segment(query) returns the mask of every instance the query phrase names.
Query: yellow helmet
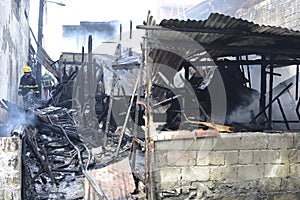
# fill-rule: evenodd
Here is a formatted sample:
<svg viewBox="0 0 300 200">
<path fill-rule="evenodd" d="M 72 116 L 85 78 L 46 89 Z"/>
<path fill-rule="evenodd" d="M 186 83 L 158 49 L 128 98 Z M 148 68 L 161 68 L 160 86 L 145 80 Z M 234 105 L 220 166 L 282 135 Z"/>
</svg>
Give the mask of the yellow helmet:
<svg viewBox="0 0 300 200">
<path fill-rule="evenodd" d="M 27 66 L 26 65 L 23 69 L 23 72 L 26 73 L 32 72 L 32 71 L 31 67 Z"/>
</svg>

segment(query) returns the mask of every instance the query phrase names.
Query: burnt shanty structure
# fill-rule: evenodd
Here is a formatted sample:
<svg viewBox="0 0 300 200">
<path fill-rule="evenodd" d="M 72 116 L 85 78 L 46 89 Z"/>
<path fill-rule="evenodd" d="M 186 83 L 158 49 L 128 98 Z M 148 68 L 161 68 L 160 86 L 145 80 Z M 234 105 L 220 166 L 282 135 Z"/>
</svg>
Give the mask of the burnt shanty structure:
<svg viewBox="0 0 300 200">
<path fill-rule="evenodd" d="M 299 54 L 300 32 L 278 27 L 260 25 L 244 20 L 216 13 L 212 13 L 206 20 L 189 20 L 185 21 L 173 19 L 162 20 L 158 25 L 154 24 L 152 17 L 148 16 L 147 22 L 136 28 L 145 30 L 143 47 L 146 78 L 145 94 L 146 100 L 146 125 L 148 129 L 146 136 L 146 184 L 148 199 L 189 198 L 205 199 L 230 197 L 235 199 L 246 197 L 261 198 L 274 197 L 278 194 L 291 195 L 291 199 L 299 196 L 299 182 L 293 178 L 298 176 L 298 170 L 294 171 L 289 168 L 300 162 L 290 158 L 288 162 L 282 161 L 293 156 L 291 150 L 299 150 L 299 134 L 286 132 L 273 135 L 274 130 L 299 130 Z M 166 112 L 166 123 L 161 126 L 157 117 L 157 106 L 163 106 L 166 100 L 170 105 Z M 279 175 L 278 169 L 286 165 L 285 174 Z M 292 74 L 285 76 L 280 73 L 293 70 Z M 267 184 L 278 182 L 278 186 L 267 187 Z M 287 154 L 283 155 L 278 149 L 287 150 Z M 244 153 L 250 155 L 249 160 L 245 161 Z M 257 171 L 256 175 L 252 176 L 250 171 Z M 258 87 L 252 87 L 259 82 Z M 292 139 L 288 143 L 287 138 Z"/>
<path fill-rule="evenodd" d="M 252 107 L 248 112 L 253 112 L 249 119 L 243 123 L 263 125 L 263 129 L 272 129 L 275 123 L 285 123 L 284 129 L 291 129 L 291 124 L 299 122 L 299 82 L 299 31 L 295 31 L 279 27 L 265 26 L 261 26 L 248 21 L 231 17 L 216 13 L 212 13 L 206 20 L 200 21 L 192 20 L 182 21 L 174 19 L 166 20 L 162 20 L 158 26 L 136 26 L 138 28 L 147 30 L 147 34 L 146 41 L 149 53 L 153 63 L 154 76 L 160 76 L 162 73 L 174 85 L 174 78 L 176 73 L 183 69 L 184 79 L 193 88 L 199 102 L 203 102 L 204 106 L 200 104 L 200 115 L 207 117 L 207 113 L 213 114 L 208 105 L 217 107 L 217 104 L 222 104 L 226 107 L 226 111 L 219 106 L 218 112 L 223 112 L 225 117 L 223 122 L 229 124 L 234 121 L 226 119 L 235 111 L 238 106 L 245 106 L 250 105 L 253 101 L 258 100 L 259 107 L 257 111 Z M 288 90 L 293 91 L 292 95 L 294 99 L 288 99 L 296 104 L 293 110 L 285 110 L 280 99 Z M 283 70 L 293 70 L 292 74 L 286 77 L 277 72 L 278 68 L 281 72 L 283 67 L 287 67 Z M 281 120 L 275 120 L 273 114 L 275 108 L 279 108 Z M 219 83 L 213 84 L 217 81 L 211 76 L 215 68 L 215 77 L 221 78 L 223 83 Z M 294 112 L 294 119 L 288 119 L 285 112 Z M 223 99 L 218 102 L 212 102 L 213 94 Z M 163 84 L 161 78 L 154 78 L 154 84 Z M 255 88 L 251 87 L 259 81 L 259 87 Z M 199 69 L 199 73 L 191 72 L 191 68 L 195 70 Z M 218 89 L 218 94 L 214 94 L 214 89 Z M 210 88 L 209 84 L 219 88 Z M 215 121 L 221 120 L 216 116 Z M 206 98 L 210 95 L 210 101 Z M 155 73 L 160 70 L 161 73 Z M 198 82 L 195 80 L 198 76 Z M 257 67 L 256 71 L 252 70 Z M 205 90 L 206 86 L 209 91 Z M 155 96 L 155 88 L 153 94 Z"/>
</svg>

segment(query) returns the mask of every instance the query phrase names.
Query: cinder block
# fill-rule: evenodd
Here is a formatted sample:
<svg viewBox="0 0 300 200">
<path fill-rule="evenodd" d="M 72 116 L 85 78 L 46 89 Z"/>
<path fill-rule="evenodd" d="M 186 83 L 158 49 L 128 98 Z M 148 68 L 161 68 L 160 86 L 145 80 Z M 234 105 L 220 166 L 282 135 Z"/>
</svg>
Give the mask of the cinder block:
<svg viewBox="0 0 300 200">
<path fill-rule="evenodd" d="M 284 178 L 288 176 L 289 176 L 289 168 L 290 168 L 288 164 L 274 164 L 272 165 L 268 164 L 270 165 L 265 165 L 265 177 L 275 177 Z"/>
<path fill-rule="evenodd" d="M 268 143 L 268 134 L 266 133 L 243 133 L 241 139 L 241 150 L 254 150 L 263 149 L 267 149 Z"/>
<path fill-rule="evenodd" d="M 196 166 L 198 167 L 183 167 L 182 170 L 182 182 L 185 182 L 183 183 L 188 184 L 194 181 L 205 181 L 209 180 L 210 170 L 208 167 L 200 167 Z"/>
<path fill-rule="evenodd" d="M 241 135 L 239 134 L 228 134 L 224 133 L 222 134 L 221 134 L 217 142 L 213 148 L 213 150 L 235 150 L 240 149 L 241 145 Z"/>
<path fill-rule="evenodd" d="M 213 181 L 225 181 L 223 180 L 229 181 L 233 181 L 237 180 L 238 176 L 238 172 L 237 167 L 233 166 L 213 166 L 211 167 L 210 168 L 210 180 Z"/>
<path fill-rule="evenodd" d="M 254 164 L 258 164 L 267 163 L 267 164 L 272 163 L 279 163 L 279 152 L 275 150 L 262 150 L 260 151 L 253 151 L 253 162 Z"/>
<path fill-rule="evenodd" d="M 197 155 L 196 151 L 169 151 L 167 154 L 167 161 L 168 166 L 195 166 L 196 164 Z"/>
<path fill-rule="evenodd" d="M 198 138 L 194 140 L 185 140 L 185 146 L 187 150 L 196 151 L 208 151 L 212 150 L 215 146 L 219 139 L 219 137 L 205 137 L 201 138 Z"/>
<path fill-rule="evenodd" d="M 186 150 L 185 141 L 183 140 L 167 140 L 163 141 L 156 141 L 154 142 L 155 148 L 155 150 L 165 151 L 170 150 L 182 150 L 182 151 Z"/>
<path fill-rule="evenodd" d="M 155 167 L 157 168 L 166 167 L 168 162 L 167 161 L 167 151 L 156 151 L 155 149 Z"/>
<path fill-rule="evenodd" d="M 269 143 L 268 148 L 271 149 L 288 149 L 293 147 L 294 146 L 293 141 L 293 134 L 291 133 L 281 133 L 279 134 L 269 134 Z"/>
<path fill-rule="evenodd" d="M 226 151 L 225 154 L 225 165 L 234 165 L 239 163 L 239 152 L 237 151 Z"/>
<path fill-rule="evenodd" d="M 259 179 L 264 177 L 264 165 L 247 165 L 245 166 L 238 166 L 238 178 L 240 181 L 245 180 L 252 180 Z"/>
<path fill-rule="evenodd" d="M 175 190 L 173 189 L 181 186 L 181 168 L 173 168 L 169 167 L 167 168 L 163 168 L 159 170 L 160 172 L 160 181 L 161 179 L 160 185 L 161 191 L 166 191 L 171 190 L 169 191 Z"/>
<path fill-rule="evenodd" d="M 197 160 L 197 165 L 201 166 L 208 165 L 224 165 L 225 163 L 225 151 L 208 151 L 210 152 L 204 151 L 206 152 L 203 151 L 199 152 L 198 151 Z"/>
<path fill-rule="evenodd" d="M 279 150 L 279 161 L 278 159 L 279 163 L 285 164 L 290 162 L 288 161 L 291 159 L 289 159 L 291 152 L 291 150 Z"/>
<path fill-rule="evenodd" d="M 290 164 L 289 167 L 290 167 L 290 171 L 288 172 L 290 172 L 290 176 L 293 177 L 298 177 L 300 180 L 299 175 L 300 177 L 300 163 L 298 164 L 297 164 L 293 163 L 295 164 Z"/>
<path fill-rule="evenodd" d="M 208 154 L 209 155 L 211 151 L 201 151 L 197 152 L 197 163 L 195 163 L 199 166 L 205 166 L 209 165 L 210 161 L 209 158 Z"/>
<path fill-rule="evenodd" d="M 291 164 L 294 163 L 300 163 L 300 150 L 291 150 L 289 156 L 289 160 Z"/>
<path fill-rule="evenodd" d="M 293 133 L 293 145 L 295 149 L 300 149 L 300 134 L 298 133 Z"/>
<path fill-rule="evenodd" d="M 253 163 L 253 151 L 251 150 L 242 150 L 239 152 L 238 161 L 239 159 L 239 164 L 249 164 Z"/>
<path fill-rule="evenodd" d="M 225 163 L 225 151 L 212 151 L 208 154 L 209 160 L 209 164 L 212 165 L 224 165 Z"/>
</svg>

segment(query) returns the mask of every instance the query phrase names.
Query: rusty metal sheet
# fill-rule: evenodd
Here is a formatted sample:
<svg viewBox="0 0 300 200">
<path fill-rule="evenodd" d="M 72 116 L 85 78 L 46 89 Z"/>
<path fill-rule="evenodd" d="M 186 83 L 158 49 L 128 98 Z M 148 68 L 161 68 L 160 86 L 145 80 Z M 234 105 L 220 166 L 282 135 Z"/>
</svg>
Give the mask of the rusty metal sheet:
<svg viewBox="0 0 300 200">
<path fill-rule="evenodd" d="M 131 199 L 131 193 L 133 193 L 135 189 L 135 185 L 130 165 L 129 164 L 129 158 L 122 159 L 123 160 L 100 169 L 95 169 L 88 172 L 90 175 L 99 186 L 104 193 L 107 198 L 112 200 L 115 199 Z M 85 179 L 84 184 L 85 195 L 84 198 L 86 200 L 103 200 L 97 193 L 87 179 Z"/>
</svg>

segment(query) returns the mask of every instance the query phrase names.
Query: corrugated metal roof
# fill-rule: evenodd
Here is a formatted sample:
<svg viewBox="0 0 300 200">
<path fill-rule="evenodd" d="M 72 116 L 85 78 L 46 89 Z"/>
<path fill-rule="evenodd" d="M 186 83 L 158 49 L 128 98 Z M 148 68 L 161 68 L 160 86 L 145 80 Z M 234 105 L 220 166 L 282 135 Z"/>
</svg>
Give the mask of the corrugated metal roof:
<svg viewBox="0 0 300 200">
<path fill-rule="evenodd" d="M 230 16 L 226 16 L 222 14 L 213 13 L 205 20 L 188 20 L 166 19 L 162 20 L 158 26 L 137 26 L 137 28 L 148 29 L 152 30 L 152 37 L 165 46 L 180 48 L 189 48 L 186 42 L 188 39 L 182 36 L 183 34 L 178 34 L 178 32 L 183 33 L 186 36 L 204 47 L 212 57 L 245 55 L 250 54 L 268 54 L 283 55 L 295 58 L 296 57 L 300 57 L 300 32 L 280 27 L 260 25 L 242 19 L 238 19 Z M 185 46 L 179 44 L 183 44 L 185 42 Z M 171 41 L 168 43 L 164 41 Z"/>
</svg>

